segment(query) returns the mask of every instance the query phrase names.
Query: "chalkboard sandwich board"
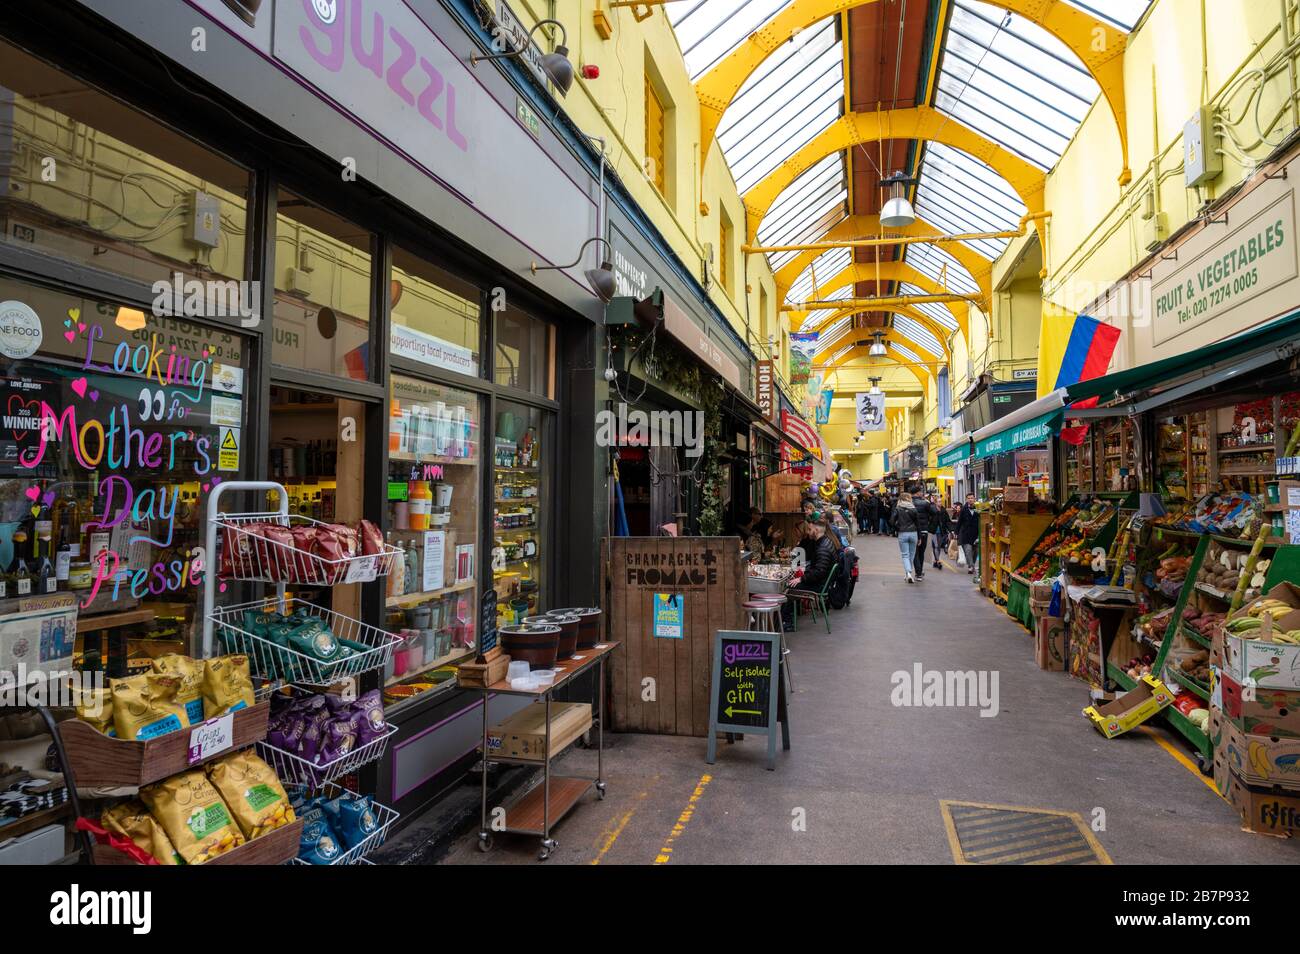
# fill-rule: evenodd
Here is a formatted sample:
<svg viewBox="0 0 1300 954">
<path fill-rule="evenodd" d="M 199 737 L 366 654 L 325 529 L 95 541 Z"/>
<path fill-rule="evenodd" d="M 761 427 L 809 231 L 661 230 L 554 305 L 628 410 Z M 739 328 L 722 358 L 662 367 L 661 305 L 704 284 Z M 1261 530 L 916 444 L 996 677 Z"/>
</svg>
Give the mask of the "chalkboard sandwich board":
<svg viewBox="0 0 1300 954">
<path fill-rule="evenodd" d="M 717 736 L 720 731 L 768 736 L 768 770 L 775 768 L 778 709 L 778 682 L 780 673 L 781 635 L 776 633 L 719 630 L 715 635 L 707 762 L 713 764 L 716 758 Z"/>
</svg>

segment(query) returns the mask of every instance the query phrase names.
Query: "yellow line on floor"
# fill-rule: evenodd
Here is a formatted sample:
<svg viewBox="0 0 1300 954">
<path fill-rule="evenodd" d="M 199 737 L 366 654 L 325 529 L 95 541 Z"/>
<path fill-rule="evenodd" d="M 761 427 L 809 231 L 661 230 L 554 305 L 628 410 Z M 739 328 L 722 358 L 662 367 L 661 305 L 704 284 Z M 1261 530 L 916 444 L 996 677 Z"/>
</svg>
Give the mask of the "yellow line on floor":
<svg viewBox="0 0 1300 954">
<path fill-rule="evenodd" d="M 603 858 L 612 848 L 632 817 L 640 806 L 639 804 L 647 797 L 648 791 L 643 791 L 637 795 L 637 803 L 625 813 L 621 817 L 611 829 L 607 829 L 603 842 L 596 856 L 591 860 L 590 864 L 595 865 L 599 864 Z"/>
<path fill-rule="evenodd" d="M 695 808 L 705 789 L 712 779 L 711 775 L 705 774 L 701 777 L 688 801 L 687 805 L 678 818 L 653 864 L 665 864 L 671 860 L 672 844 L 683 831 L 693 816 Z"/>
<path fill-rule="evenodd" d="M 1214 792 L 1218 796 L 1222 798 L 1213 780 L 1202 773 L 1197 765 L 1178 749 L 1166 738 L 1152 727 L 1146 725 L 1137 727 L 1138 731 L 1151 738 L 1175 760 Z"/>
</svg>

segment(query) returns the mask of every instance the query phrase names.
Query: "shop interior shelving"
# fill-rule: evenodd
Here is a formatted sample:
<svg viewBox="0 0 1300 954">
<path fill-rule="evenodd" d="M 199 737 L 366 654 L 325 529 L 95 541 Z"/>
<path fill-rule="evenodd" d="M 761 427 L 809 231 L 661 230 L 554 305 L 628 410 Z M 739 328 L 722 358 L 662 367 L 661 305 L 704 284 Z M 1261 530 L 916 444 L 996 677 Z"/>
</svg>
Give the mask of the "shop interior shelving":
<svg viewBox="0 0 1300 954">
<path fill-rule="evenodd" d="M 1054 518 L 1051 513 L 1013 513 L 1000 508 L 981 514 L 982 583 L 985 593 L 999 603 L 1006 604 L 1012 585 L 1012 575 L 1015 567 L 1021 563 Z"/>
<path fill-rule="evenodd" d="M 499 438 L 493 470 L 494 534 L 492 557 L 494 585 L 498 595 L 498 625 L 507 625 L 540 611 L 542 590 L 540 576 L 543 558 L 542 467 L 522 445 Z"/>
</svg>

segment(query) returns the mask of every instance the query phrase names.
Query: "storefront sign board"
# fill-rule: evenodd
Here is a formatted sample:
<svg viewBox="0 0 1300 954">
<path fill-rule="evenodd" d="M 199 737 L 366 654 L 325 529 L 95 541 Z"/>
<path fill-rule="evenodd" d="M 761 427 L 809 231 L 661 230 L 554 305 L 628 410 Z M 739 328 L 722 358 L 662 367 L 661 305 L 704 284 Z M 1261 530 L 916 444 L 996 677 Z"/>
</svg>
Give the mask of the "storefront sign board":
<svg viewBox="0 0 1300 954">
<path fill-rule="evenodd" d="M 780 662 L 782 634 L 741 631 L 718 631 L 714 643 L 710 721 L 706 761 L 714 765 L 717 753 L 717 736 L 719 732 L 739 732 L 751 735 L 767 735 L 767 769 L 775 770 L 778 710 L 778 693 L 781 688 Z M 789 748 L 787 723 L 783 748 Z"/>
</svg>

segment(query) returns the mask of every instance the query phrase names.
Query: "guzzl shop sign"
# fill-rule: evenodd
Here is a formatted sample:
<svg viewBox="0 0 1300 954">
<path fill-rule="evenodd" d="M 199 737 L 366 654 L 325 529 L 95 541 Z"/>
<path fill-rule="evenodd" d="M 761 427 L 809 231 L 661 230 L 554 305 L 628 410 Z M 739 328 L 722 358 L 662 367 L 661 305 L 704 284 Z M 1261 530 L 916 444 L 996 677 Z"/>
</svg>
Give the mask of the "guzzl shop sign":
<svg viewBox="0 0 1300 954">
<path fill-rule="evenodd" d="M 1224 314 L 1298 275 L 1295 243 L 1294 194 L 1289 190 L 1246 222 L 1165 278 L 1153 283 L 1152 292 L 1154 342 L 1160 344 Z"/>
</svg>

